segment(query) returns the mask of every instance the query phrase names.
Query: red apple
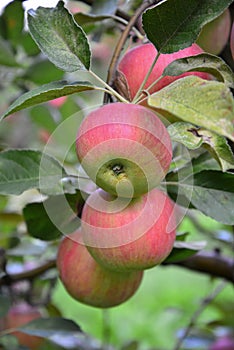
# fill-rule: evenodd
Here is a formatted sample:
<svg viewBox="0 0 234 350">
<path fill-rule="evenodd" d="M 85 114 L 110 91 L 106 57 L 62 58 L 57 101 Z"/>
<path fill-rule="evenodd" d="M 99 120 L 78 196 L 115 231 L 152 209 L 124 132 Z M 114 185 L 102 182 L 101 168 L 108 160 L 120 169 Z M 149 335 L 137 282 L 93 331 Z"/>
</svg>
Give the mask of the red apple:
<svg viewBox="0 0 234 350">
<path fill-rule="evenodd" d="M 80 127 L 78 133 L 76 143 L 77 154 L 83 168 L 94 182 L 106 191 L 116 195 L 129 198 L 136 197 L 147 192 L 158 185 L 168 171 L 172 157 L 172 149 L 170 137 L 166 128 L 157 116 L 149 109 L 138 105 L 122 103 L 111 103 L 103 106 L 92 112 L 85 118 Z"/>
<path fill-rule="evenodd" d="M 75 299 L 85 304 L 92 306 L 103 308 L 113 307 L 122 303 L 131 297 L 137 290 L 142 280 L 143 272 L 139 271 L 127 273 L 120 273 L 111 271 L 99 265 L 92 257 L 85 246 L 81 242 L 81 232 L 78 231 L 64 238 L 59 247 L 57 258 L 57 265 L 61 280 L 69 294 Z"/>
<path fill-rule="evenodd" d="M 157 53 L 156 49 L 152 43 L 148 43 L 137 46 L 127 51 L 120 61 L 118 67 L 118 71 L 124 75 L 126 79 L 128 86 L 131 99 L 133 99 L 141 85 L 152 64 Z M 192 46 L 171 54 L 161 54 L 158 59 L 144 87 L 146 89 L 161 76 L 165 68 L 172 62 L 177 59 L 191 56 L 199 54 L 203 52 L 203 51 L 197 44 L 193 44 Z M 205 79 L 210 79 L 210 75 L 206 73 L 196 72 L 189 72 L 178 76 L 168 76 L 164 77 L 157 82 L 149 91 L 151 94 L 159 90 L 168 85 L 174 81 L 185 76 L 190 75 L 195 75 Z"/>
<path fill-rule="evenodd" d="M 175 205 L 166 194 L 158 189 L 154 189 L 148 193 L 140 197 L 129 200 L 122 198 L 116 198 L 100 189 L 98 189 L 89 196 L 84 206 L 82 214 L 82 226 L 83 239 L 88 249 L 95 260 L 107 268 L 118 271 L 140 270 L 150 268 L 162 262 L 171 252 L 176 235 L 176 224 Z"/>
<path fill-rule="evenodd" d="M 2 328 L 7 329 L 16 328 L 22 326 L 27 323 L 38 318 L 42 317 L 41 312 L 36 308 L 24 302 L 19 303 L 19 304 L 12 306 L 6 316 L 2 320 Z M 18 338 L 19 344 L 26 346 L 30 349 L 38 349 L 41 344 L 42 344 L 43 340 L 42 338 L 35 336 L 25 334 L 17 331 L 17 332 L 10 333 Z"/>
<path fill-rule="evenodd" d="M 234 348 L 234 338 L 233 338 L 229 336 L 225 336 L 218 338 L 211 346 L 209 349 L 210 350 L 233 350 Z"/>
<path fill-rule="evenodd" d="M 197 40 L 197 44 L 203 49 L 207 52 L 213 54 L 218 55 L 222 51 L 226 44 L 228 40 L 231 27 L 231 17 L 229 9 L 226 9 L 221 15 L 205 25 L 202 29 Z"/>
<path fill-rule="evenodd" d="M 230 40 L 230 45 L 231 53 L 234 60 L 234 23 L 232 26 Z"/>
<path fill-rule="evenodd" d="M 62 106 L 65 102 L 67 100 L 67 96 L 61 96 L 61 97 L 54 99 L 48 102 L 50 105 L 56 108 L 58 108 Z"/>
</svg>

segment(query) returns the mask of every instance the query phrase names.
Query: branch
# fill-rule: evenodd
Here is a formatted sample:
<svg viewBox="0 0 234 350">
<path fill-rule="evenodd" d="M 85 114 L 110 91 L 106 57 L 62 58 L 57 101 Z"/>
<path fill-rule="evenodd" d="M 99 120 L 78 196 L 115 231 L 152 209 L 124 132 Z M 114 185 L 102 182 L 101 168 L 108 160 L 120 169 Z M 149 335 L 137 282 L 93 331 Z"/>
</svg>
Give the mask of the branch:
<svg viewBox="0 0 234 350">
<path fill-rule="evenodd" d="M 173 350 L 180 350 L 183 342 L 188 336 L 192 329 L 195 325 L 199 317 L 207 306 L 221 293 L 226 286 L 226 284 L 224 283 L 219 284 L 216 289 L 210 294 L 206 297 L 207 298 L 202 299 L 200 306 L 198 308 L 192 316 L 189 323 L 184 332 L 184 333 L 180 339 L 179 337 L 179 339 Z"/>
<path fill-rule="evenodd" d="M 177 262 L 168 262 L 162 263 L 163 266 L 174 265 L 180 266 L 188 269 L 196 271 L 201 273 L 208 274 L 214 277 L 222 278 L 230 282 L 234 283 L 234 259 L 222 256 L 220 253 L 214 252 L 201 252 L 184 260 Z"/>
<path fill-rule="evenodd" d="M 0 287 L 3 285 L 10 285 L 15 283 L 19 281 L 26 280 L 32 280 L 37 277 L 41 275 L 50 269 L 56 267 L 56 259 L 48 261 L 46 263 L 35 268 L 30 270 L 25 271 L 20 273 L 10 274 L 4 274 L 0 279 Z"/>
<path fill-rule="evenodd" d="M 222 256 L 218 253 L 214 252 L 203 252 L 195 255 L 182 261 L 176 262 L 164 262 L 160 265 L 163 266 L 174 265 L 182 267 L 202 273 L 207 274 L 211 276 L 224 279 L 234 284 L 234 259 Z M 45 262 L 46 263 L 35 268 L 30 270 L 19 273 L 13 274 L 4 274 L 0 279 L 0 287 L 4 285 L 10 285 L 23 280 L 32 280 L 46 272 L 48 270 L 56 267 L 56 259 Z"/>
</svg>

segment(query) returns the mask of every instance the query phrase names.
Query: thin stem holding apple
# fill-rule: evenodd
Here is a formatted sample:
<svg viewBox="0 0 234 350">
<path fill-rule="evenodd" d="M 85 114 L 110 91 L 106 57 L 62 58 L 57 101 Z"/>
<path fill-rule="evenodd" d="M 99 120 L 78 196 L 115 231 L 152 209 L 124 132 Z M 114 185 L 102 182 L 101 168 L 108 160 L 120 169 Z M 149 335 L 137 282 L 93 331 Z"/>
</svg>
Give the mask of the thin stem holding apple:
<svg viewBox="0 0 234 350">
<path fill-rule="evenodd" d="M 132 102 L 133 103 L 137 103 L 138 100 L 141 94 L 142 90 L 144 90 L 144 87 L 154 67 L 160 55 L 160 54 L 158 51 L 151 66 L 148 72 L 144 78 L 144 79 L 141 84 L 141 85 L 138 90 L 138 91 L 135 96 Z M 148 88 L 147 91 L 149 90 Z"/>
<path fill-rule="evenodd" d="M 105 92 L 110 94 L 114 96 L 121 102 L 125 103 L 129 103 L 129 101 L 127 100 L 122 96 L 108 84 L 97 75 L 91 70 L 88 72 L 98 81 L 104 86 L 105 86 L 106 90 Z"/>
</svg>

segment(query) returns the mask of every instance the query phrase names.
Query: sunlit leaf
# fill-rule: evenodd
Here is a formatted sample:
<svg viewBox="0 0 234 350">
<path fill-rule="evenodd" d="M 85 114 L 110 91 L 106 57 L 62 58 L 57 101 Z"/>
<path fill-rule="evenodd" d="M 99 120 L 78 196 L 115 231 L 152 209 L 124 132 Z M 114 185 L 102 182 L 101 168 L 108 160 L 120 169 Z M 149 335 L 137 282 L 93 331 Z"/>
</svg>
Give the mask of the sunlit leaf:
<svg viewBox="0 0 234 350">
<path fill-rule="evenodd" d="M 48 8 L 38 7 L 37 10 L 30 10 L 28 13 L 28 24 L 31 35 L 42 51 L 56 66 L 65 71 L 72 72 L 85 69 L 89 70 L 90 66 L 90 57 L 91 57 L 89 45 L 87 38 L 83 30 L 74 20 L 71 14 L 65 9 L 63 1 L 59 1 L 55 8 Z"/>
<path fill-rule="evenodd" d="M 234 115 L 234 100 L 231 92 L 223 83 L 214 81 L 207 81 L 195 76 L 189 76 L 178 80 L 177 80 L 149 97 L 148 100 L 149 105 L 161 111 L 160 114 L 166 113 L 186 121 L 205 128 L 227 137 L 234 141 L 234 125 L 233 121 Z"/>
<path fill-rule="evenodd" d="M 1 119 L 2 119 L 11 114 L 26 108 L 31 107 L 40 103 L 46 102 L 62 96 L 68 95 L 88 90 L 93 90 L 94 86 L 88 82 L 75 82 L 70 84 L 65 81 L 57 81 L 59 82 L 54 82 L 43 85 L 36 88 L 24 94 L 17 99 L 7 110 L 4 114 Z"/>
<path fill-rule="evenodd" d="M 60 183 L 61 175 L 65 175 L 65 171 L 58 161 L 48 155 L 43 154 L 39 151 L 29 150 L 8 150 L 0 153 L 0 194 L 9 194 L 18 195 L 29 189 L 36 188 L 45 193 L 52 194 L 61 193 L 62 189 Z"/>
<path fill-rule="evenodd" d="M 225 171 L 229 169 L 234 169 L 234 156 L 230 147 L 225 137 L 218 135 L 211 131 L 207 130 L 203 128 L 199 128 L 192 124 L 183 122 L 179 122 L 172 124 L 168 127 L 168 131 L 170 135 L 172 140 L 184 144 L 187 148 L 192 149 L 196 149 L 203 146 L 207 149 L 218 162 L 222 170 Z"/>
</svg>

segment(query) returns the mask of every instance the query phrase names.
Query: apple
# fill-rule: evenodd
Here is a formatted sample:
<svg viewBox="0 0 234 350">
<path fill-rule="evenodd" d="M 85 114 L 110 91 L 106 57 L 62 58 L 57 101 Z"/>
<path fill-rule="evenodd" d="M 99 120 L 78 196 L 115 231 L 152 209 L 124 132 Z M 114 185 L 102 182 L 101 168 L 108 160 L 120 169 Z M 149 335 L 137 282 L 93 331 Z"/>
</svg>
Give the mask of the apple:
<svg viewBox="0 0 234 350">
<path fill-rule="evenodd" d="M 141 282 L 143 275 L 143 271 L 137 271 L 126 273 L 113 272 L 101 266 L 94 260 L 81 240 L 81 232 L 79 230 L 64 238 L 59 246 L 57 258 L 57 265 L 61 281 L 64 285 L 68 293 L 75 299 L 82 303 L 92 306 L 103 308 L 113 307 L 122 303 L 131 297 L 137 290 Z"/>
<path fill-rule="evenodd" d="M 203 49 L 207 52 L 213 54 L 218 55 L 224 48 L 228 41 L 230 31 L 231 27 L 231 17 L 229 9 L 226 9 L 222 14 L 210 22 L 205 25 L 202 29 L 197 40 L 197 44 Z"/>
<path fill-rule="evenodd" d="M 232 26 L 230 40 L 230 47 L 233 60 L 234 58 L 234 23 Z"/>
<path fill-rule="evenodd" d="M 135 197 L 147 192 L 158 185 L 165 176 L 169 168 L 172 157 L 172 149 L 170 137 L 166 128 L 157 116 L 148 108 L 138 105 L 123 103 L 113 103 L 102 106 L 93 111 L 85 118 L 81 124 L 77 135 L 76 144 L 76 148 L 79 161 L 86 172 L 97 185 L 106 191 L 118 196 L 130 198 Z"/>
<path fill-rule="evenodd" d="M 218 338 L 211 346 L 209 349 L 210 350 L 233 350 L 234 348 L 234 338 L 233 338 L 229 336 L 225 336 Z"/>
<path fill-rule="evenodd" d="M 132 101 L 139 89 L 155 58 L 157 53 L 155 46 L 151 43 L 139 45 L 127 51 L 121 59 L 118 65 L 118 71 L 125 77 L 131 99 Z M 171 54 L 161 54 L 158 59 L 144 87 L 146 89 L 161 76 L 165 68 L 172 62 L 177 59 L 196 55 L 204 52 L 196 43 L 191 46 Z M 201 78 L 210 80 L 210 75 L 202 72 L 188 72 L 178 76 L 166 76 L 161 79 L 150 89 L 149 93 L 151 94 L 161 89 L 176 80 L 185 76 L 194 75 L 201 77 Z"/>
<path fill-rule="evenodd" d="M 36 308 L 24 302 L 21 302 L 12 306 L 5 317 L 1 321 L 1 326 L 3 330 L 20 327 L 29 322 L 38 318 L 42 317 L 41 312 Z M 35 336 L 25 334 L 17 331 L 17 332 L 10 333 L 15 336 L 18 340 L 20 344 L 25 346 L 31 349 L 38 349 L 44 340 L 42 338 Z"/>
<path fill-rule="evenodd" d="M 67 96 L 62 96 L 60 97 L 59 97 L 55 99 L 51 100 L 47 103 L 50 103 L 48 104 L 56 108 L 58 108 L 62 106 L 66 101 L 67 100 Z"/>
<path fill-rule="evenodd" d="M 116 271 L 122 271 L 141 270 L 150 268 L 159 264 L 167 257 L 172 250 L 176 235 L 176 210 L 175 203 L 171 201 L 165 193 L 158 189 L 154 189 L 148 193 L 136 198 L 129 200 L 125 198 L 115 197 L 99 188 L 88 197 L 82 211 L 81 220 L 83 239 L 89 251 L 96 261 L 107 268 Z"/>
</svg>

